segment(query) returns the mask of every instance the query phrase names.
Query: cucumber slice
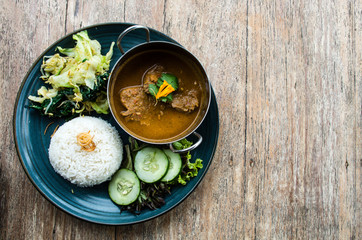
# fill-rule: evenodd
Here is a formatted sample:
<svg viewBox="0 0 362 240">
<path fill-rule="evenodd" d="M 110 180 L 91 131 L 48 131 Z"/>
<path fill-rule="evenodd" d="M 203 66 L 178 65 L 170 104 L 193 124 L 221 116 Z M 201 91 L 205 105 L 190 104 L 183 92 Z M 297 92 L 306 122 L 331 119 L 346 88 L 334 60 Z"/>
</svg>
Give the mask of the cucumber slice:
<svg viewBox="0 0 362 240">
<path fill-rule="evenodd" d="M 170 149 L 167 149 L 163 150 L 169 159 L 169 165 L 168 170 L 166 174 L 160 181 L 167 182 L 174 180 L 180 173 L 182 169 L 182 161 L 180 155 L 180 154 L 172 152 Z"/>
<path fill-rule="evenodd" d="M 165 153 L 160 149 L 152 147 L 146 147 L 137 152 L 135 157 L 134 164 L 135 171 L 139 179 L 147 183 L 152 183 L 157 181 L 161 179 L 166 173 L 168 169 L 169 161 Z"/>
<path fill-rule="evenodd" d="M 140 191 L 141 187 L 140 186 L 140 182 L 137 176 L 133 171 L 126 169 L 120 169 L 115 173 L 110 182 L 108 188 L 109 195 L 113 202 L 119 205 L 128 205 L 134 202 L 138 198 Z"/>
</svg>

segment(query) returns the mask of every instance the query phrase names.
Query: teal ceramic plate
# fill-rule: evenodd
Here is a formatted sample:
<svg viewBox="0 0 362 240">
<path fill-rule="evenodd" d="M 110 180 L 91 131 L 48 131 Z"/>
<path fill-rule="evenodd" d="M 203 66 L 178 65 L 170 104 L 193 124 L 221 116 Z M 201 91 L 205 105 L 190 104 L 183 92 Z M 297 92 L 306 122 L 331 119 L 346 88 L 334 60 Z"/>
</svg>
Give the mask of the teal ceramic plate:
<svg viewBox="0 0 362 240">
<path fill-rule="evenodd" d="M 182 202 L 197 186 L 205 175 L 211 163 L 217 144 L 219 128 L 218 109 L 214 93 L 212 90 L 212 99 L 208 114 L 197 130 L 202 136 L 204 140 L 200 146 L 192 152 L 192 156 L 203 159 L 204 168 L 199 171 L 199 175 L 191 180 L 186 186 L 180 186 L 173 188 L 171 194 L 165 198 L 166 204 L 157 210 L 144 210 L 138 216 L 124 210 L 121 214 L 119 208 L 110 200 L 107 190 L 108 182 L 91 188 L 80 188 L 64 179 L 53 170 L 48 158 L 48 149 L 51 135 L 57 125 L 64 123 L 64 119 L 50 119 L 41 115 L 34 110 L 28 108 L 29 102 L 27 98 L 30 95 L 35 95 L 37 90 L 42 86 L 39 70 L 44 56 L 53 55 L 57 46 L 71 47 L 75 44 L 71 33 L 57 41 L 46 50 L 42 54 L 33 65 L 24 79 L 17 96 L 14 112 L 14 135 L 16 146 L 21 163 L 30 180 L 43 196 L 59 208 L 72 215 L 81 219 L 97 223 L 111 225 L 123 225 L 141 222 L 155 218 L 167 212 Z M 108 23 L 88 27 L 76 31 L 87 30 L 90 37 L 99 41 L 102 46 L 102 53 L 106 54 L 112 41 L 116 41 L 121 32 L 133 24 L 119 23 Z M 145 41 L 144 31 L 134 31 L 122 40 L 122 45 L 125 50 Z M 157 31 L 151 29 L 151 41 L 168 41 L 176 43 L 174 40 Z M 115 123 L 110 114 L 102 117 L 118 129 L 124 143 L 128 143 L 128 135 Z M 122 53 L 115 47 L 110 70 Z M 54 121 L 49 127 L 44 135 L 46 126 Z"/>
</svg>

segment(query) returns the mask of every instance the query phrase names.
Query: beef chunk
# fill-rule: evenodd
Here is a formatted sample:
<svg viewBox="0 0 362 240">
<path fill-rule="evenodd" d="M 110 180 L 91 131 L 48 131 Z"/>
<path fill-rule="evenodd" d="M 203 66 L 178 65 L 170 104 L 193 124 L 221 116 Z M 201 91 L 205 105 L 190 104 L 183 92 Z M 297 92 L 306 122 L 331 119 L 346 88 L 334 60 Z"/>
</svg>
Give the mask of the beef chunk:
<svg viewBox="0 0 362 240">
<path fill-rule="evenodd" d="M 123 105 L 127 110 L 121 113 L 122 115 L 126 117 L 126 120 L 132 120 L 139 121 L 144 125 L 149 125 L 149 122 L 145 120 L 145 112 L 146 114 L 148 107 L 149 109 L 149 102 L 148 97 L 144 91 L 142 86 L 135 86 L 133 87 L 128 87 L 121 90 L 120 95 L 121 101 Z"/>
<path fill-rule="evenodd" d="M 199 106 L 199 101 L 197 95 L 197 91 L 193 90 L 189 90 L 191 91 L 186 91 L 179 93 L 174 94 L 174 96 L 171 105 L 174 108 L 179 111 L 187 112 L 191 112 L 192 111 Z"/>
</svg>

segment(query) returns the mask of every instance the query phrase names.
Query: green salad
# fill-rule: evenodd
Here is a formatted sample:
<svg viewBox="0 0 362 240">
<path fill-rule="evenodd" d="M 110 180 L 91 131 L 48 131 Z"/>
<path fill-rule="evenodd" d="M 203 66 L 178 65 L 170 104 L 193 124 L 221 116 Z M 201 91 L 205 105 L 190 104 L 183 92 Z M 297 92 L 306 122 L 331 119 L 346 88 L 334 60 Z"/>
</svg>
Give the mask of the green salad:
<svg viewBox="0 0 362 240">
<path fill-rule="evenodd" d="M 138 214 L 145 208 L 154 209 L 158 208 L 165 204 L 165 196 L 171 194 L 171 189 L 175 186 L 180 185 L 186 185 L 192 178 L 197 176 L 199 169 L 203 168 L 202 160 L 199 158 L 193 160 L 190 152 L 183 154 L 175 153 L 170 150 L 157 147 L 144 143 L 140 143 L 136 140 L 130 137 L 130 144 L 125 146 L 127 158 L 123 161 L 120 169 L 113 176 L 109 184 L 108 189 L 109 195 L 113 202 L 120 205 L 121 211 L 126 210 Z M 183 140 L 173 143 L 174 149 L 185 149 L 193 144 L 185 138 Z"/>
<path fill-rule="evenodd" d="M 29 96 L 28 99 L 31 100 L 30 108 L 38 109 L 42 114 L 54 117 L 65 117 L 78 113 L 95 111 L 98 113 L 105 114 L 109 113 L 109 108 L 107 100 L 106 89 L 109 67 L 113 52 L 114 41 L 110 46 L 110 48 L 106 55 L 101 55 L 101 44 L 96 40 L 90 39 L 86 30 L 72 35 L 76 43 L 75 47 L 71 48 L 67 48 L 57 47 L 58 52 L 52 56 L 45 56 L 40 70 L 42 74 L 41 79 L 45 82 L 46 86 L 42 86 L 37 92 L 37 96 Z"/>
</svg>

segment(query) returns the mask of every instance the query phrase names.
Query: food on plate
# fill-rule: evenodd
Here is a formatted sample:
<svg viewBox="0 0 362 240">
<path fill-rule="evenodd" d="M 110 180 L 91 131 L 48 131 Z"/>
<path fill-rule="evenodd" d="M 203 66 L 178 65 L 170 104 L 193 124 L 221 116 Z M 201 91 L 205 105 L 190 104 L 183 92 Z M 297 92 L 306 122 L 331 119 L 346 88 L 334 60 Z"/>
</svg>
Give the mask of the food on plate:
<svg viewBox="0 0 362 240">
<path fill-rule="evenodd" d="M 199 106 L 199 102 L 197 96 L 197 91 L 193 89 L 183 92 L 185 93 L 183 94 L 175 94 L 175 96 L 172 101 L 171 106 L 175 109 L 180 111 L 187 112 L 193 111 Z"/>
<path fill-rule="evenodd" d="M 172 152 L 170 149 L 164 149 L 163 151 L 166 155 L 169 160 L 169 164 L 167 172 L 162 178 L 161 181 L 164 182 L 170 182 L 180 175 L 182 168 L 182 160 L 180 154 Z"/>
<path fill-rule="evenodd" d="M 90 131 L 86 132 L 84 132 L 77 135 L 77 144 L 81 146 L 81 150 L 87 151 L 90 152 L 95 150 L 96 146 L 93 140 L 94 136 L 93 137 L 90 133 Z"/>
<path fill-rule="evenodd" d="M 44 57 L 43 63 L 40 69 L 42 73 L 41 79 L 45 81 L 46 85 L 41 87 L 37 92 L 37 96 L 29 96 L 28 99 L 31 100 L 30 108 L 38 109 L 42 114 L 54 117 L 59 117 L 68 116 L 86 111 L 95 111 L 102 114 L 107 114 L 109 111 L 106 92 L 109 66 L 113 53 L 114 42 L 113 41 L 108 52 L 104 55 L 101 54 L 101 44 L 96 40 L 90 39 L 86 30 L 72 35 L 76 43 L 75 48 L 67 48 L 57 47 L 58 53 L 48 57 Z"/>
<path fill-rule="evenodd" d="M 195 123 L 197 118 L 202 115 L 207 107 L 207 85 L 202 74 L 196 68 L 192 63 L 182 56 L 167 50 L 150 50 L 140 52 L 131 57 L 124 63 L 114 70 L 112 74 L 109 96 L 113 114 L 122 127 L 139 139 L 149 142 L 161 142 L 168 139 L 180 139 L 185 132 Z"/>
<path fill-rule="evenodd" d="M 145 126 L 149 126 L 151 122 L 155 108 L 156 106 L 150 101 L 147 99 L 151 97 L 144 93 L 142 86 L 131 86 L 121 90 L 120 97 L 122 103 L 126 108 L 127 110 L 121 112 L 121 115 L 125 117 L 126 121 L 138 121 L 141 125 Z"/>
<path fill-rule="evenodd" d="M 178 78 L 175 76 L 169 73 L 161 73 L 156 83 L 154 83 L 148 84 L 148 91 L 156 100 L 157 101 L 168 102 L 172 102 L 173 100 L 173 92 L 177 91 L 179 83 L 178 82 Z"/>
<path fill-rule="evenodd" d="M 82 187 L 89 187 L 109 180 L 114 173 L 119 169 L 122 162 L 123 154 L 123 146 L 122 141 L 116 129 L 103 119 L 89 116 L 77 117 L 67 122 L 60 126 L 51 139 L 49 149 L 49 160 L 55 171 L 63 177 L 72 183 Z"/>
<path fill-rule="evenodd" d="M 137 152 L 134 161 L 134 165 L 135 171 L 137 175 L 143 182 L 148 183 L 153 183 L 159 181 L 166 173 L 168 169 L 169 163 L 168 156 L 162 151 L 164 150 L 154 147 L 145 147 Z"/>
<path fill-rule="evenodd" d="M 76 45 L 72 48 L 56 47 L 58 52 L 51 56 L 45 56 L 40 69 L 44 83 L 39 89 L 36 96 L 29 96 L 30 107 L 39 110 L 43 115 L 71 120 L 56 128 L 50 138 L 49 161 L 55 172 L 65 179 L 61 183 L 69 182 L 80 187 L 90 187 L 109 181 L 108 188 L 109 197 L 116 204 L 120 205 L 121 210 L 128 210 L 137 214 L 145 208 L 153 209 L 158 208 L 165 204 L 165 196 L 178 189 L 182 185 L 186 185 L 203 167 L 201 158 L 193 159 L 190 152 L 183 154 L 175 153 L 161 145 L 152 145 L 140 142 L 130 137 L 129 144 L 125 148 L 127 161 L 123 161 L 123 146 L 122 141 L 115 128 L 101 118 L 78 116 L 93 111 L 104 114 L 108 113 L 106 86 L 108 81 L 108 74 L 114 43 L 110 44 L 109 52 L 102 56 L 100 42 L 89 38 L 87 30 L 73 35 Z M 210 96 L 208 80 L 202 69 L 187 60 L 186 56 L 179 56 L 171 51 L 167 50 L 159 52 L 156 51 L 145 57 L 142 53 L 130 59 L 133 70 L 121 70 L 119 75 L 126 80 L 118 84 L 118 91 L 110 94 L 109 99 L 115 94 L 118 100 L 121 115 L 126 122 L 135 125 L 138 132 L 144 132 L 153 138 L 162 139 L 173 137 L 192 128 L 192 124 L 199 125 L 207 111 Z M 184 149 L 193 143 L 184 139 L 173 143 L 175 149 Z M 91 191 L 105 190 L 103 184 Z M 48 124 L 45 129 L 43 135 L 47 135 Z M 171 142 L 186 136 L 173 138 Z M 82 189 L 77 194 L 85 193 Z"/>
<path fill-rule="evenodd" d="M 121 169 L 113 176 L 108 188 L 109 195 L 113 202 L 121 206 L 121 210 L 127 210 L 139 214 L 144 208 L 154 209 L 158 208 L 165 204 L 165 196 L 171 194 L 171 189 L 178 185 L 185 185 L 194 177 L 198 175 L 199 169 L 203 168 L 202 160 L 198 158 L 195 160 L 191 160 L 192 157 L 190 152 L 183 154 L 175 153 L 168 149 L 165 149 L 148 144 L 139 142 L 130 136 L 129 144 L 125 145 L 126 154 L 127 158 L 122 162 Z M 185 149 L 193 144 L 185 138 L 174 143 L 174 148 L 179 149 Z"/>
<path fill-rule="evenodd" d="M 128 205 L 136 201 L 139 195 L 141 189 L 139 180 L 137 176 L 133 171 L 123 168 L 118 170 L 116 174 L 112 177 L 112 179 L 109 184 L 108 190 L 110 198 L 118 205 Z"/>
</svg>

